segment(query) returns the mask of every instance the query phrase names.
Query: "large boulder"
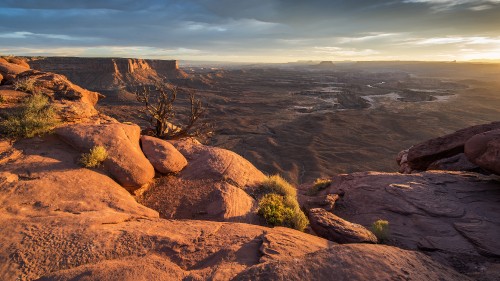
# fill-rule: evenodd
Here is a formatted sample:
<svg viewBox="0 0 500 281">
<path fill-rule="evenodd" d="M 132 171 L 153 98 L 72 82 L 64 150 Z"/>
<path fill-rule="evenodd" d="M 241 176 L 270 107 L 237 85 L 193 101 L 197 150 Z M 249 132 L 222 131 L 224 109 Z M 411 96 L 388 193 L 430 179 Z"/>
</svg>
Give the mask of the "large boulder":
<svg viewBox="0 0 500 281">
<path fill-rule="evenodd" d="M 253 223 L 258 223 L 258 217 L 256 213 L 257 206 L 256 201 L 243 190 L 228 183 L 222 182 L 203 180 L 187 180 L 171 176 L 159 179 L 137 198 L 140 203 L 158 211 L 163 218 L 172 219 L 195 219 L 217 221 L 227 221 Z"/>
<path fill-rule="evenodd" d="M 265 179 L 265 175 L 247 160 L 234 152 L 220 148 L 207 146 L 203 145 L 196 141 L 191 139 L 184 139 L 186 140 L 174 141 L 172 143 L 187 159 L 189 164 L 180 174 L 181 177 L 191 180 L 197 180 L 202 179 L 220 181 L 226 181 L 237 187 L 243 188 L 258 185 Z"/>
<path fill-rule="evenodd" d="M 402 152 L 398 157 L 398 163 L 401 167 L 400 172 L 424 171 L 428 169 L 431 164 L 439 160 L 451 157 L 464 152 L 464 145 L 467 140 L 477 134 L 493 130 L 500 129 L 500 122 L 492 122 L 492 123 L 473 126 L 455 132 L 444 136 L 425 141 L 410 148 L 407 154 Z"/>
<path fill-rule="evenodd" d="M 140 128 L 136 125 L 129 125 L 118 123 L 113 123 L 109 124 L 83 124 L 69 125 L 56 129 L 56 134 L 63 140 L 68 143 L 81 152 L 87 152 L 95 146 L 104 146 L 108 152 L 108 157 L 104 162 L 105 167 L 115 180 L 130 191 L 134 191 L 152 180 L 155 174 L 154 168 L 144 155 L 139 145 L 140 133 Z"/>
<path fill-rule="evenodd" d="M 470 161 L 476 164 L 482 168 L 490 171 L 500 175 L 500 129 L 490 131 L 476 135 L 469 139 L 465 144 L 465 154 Z"/>
<path fill-rule="evenodd" d="M 178 173 L 188 164 L 186 158 L 170 143 L 164 140 L 149 136 L 141 136 L 141 144 L 143 152 L 157 171 L 164 174 L 171 173 Z"/>
<path fill-rule="evenodd" d="M 378 241 L 374 234 L 363 226 L 349 222 L 321 208 L 309 209 L 309 218 L 311 227 L 319 236 L 334 242 L 343 244 L 350 243 L 377 243 Z"/>
</svg>

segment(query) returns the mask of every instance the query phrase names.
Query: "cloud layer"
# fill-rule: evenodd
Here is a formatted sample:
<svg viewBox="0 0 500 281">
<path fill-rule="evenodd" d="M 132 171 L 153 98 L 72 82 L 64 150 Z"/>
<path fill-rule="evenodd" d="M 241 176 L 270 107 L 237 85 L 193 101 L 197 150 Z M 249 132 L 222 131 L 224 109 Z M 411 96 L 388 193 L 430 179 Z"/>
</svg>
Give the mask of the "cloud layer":
<svg viewBox="0 0 500 281">
<path fill-rule="evenodd" d="M 245 1 L 223 0 L 145 0 L 141 1 L 121 0 L 69 0 L 0 0 L 0 53 L 24 55 L 111 56 L 205 60 L 218 60 L 276 62 L 292 61 L 302 59 L 327 60 L 382 60 L 389 59 L 412 60 L 439 60 L 500 59 L 500 0 L 412 0 L 390 1 L 365 0 L 353 1 L 314 0 L 259 0 Z"/>
</svg>

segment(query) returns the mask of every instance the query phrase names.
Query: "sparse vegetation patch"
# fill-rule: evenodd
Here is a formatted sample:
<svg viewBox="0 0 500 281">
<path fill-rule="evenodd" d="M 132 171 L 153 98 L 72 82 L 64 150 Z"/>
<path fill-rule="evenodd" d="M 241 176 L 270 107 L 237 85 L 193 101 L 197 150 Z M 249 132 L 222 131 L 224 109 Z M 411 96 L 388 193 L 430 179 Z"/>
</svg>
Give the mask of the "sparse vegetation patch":
<svg viewBox="0 0 500 281">
<path fill-rule="evenodd" d="M 22 78 L 15 81 L 13 85 L 15 90 L 24 92 L 29 93 L 33 93 L 33 95 L 36 91 L 36 80 L 32 78 L 26 77 L 28 78 Z"/>
<path fill-rule="evenodd" d="M 296 189 L 279 175 L 274 175 L 267 178 L 261 185 L 257 193 L 260 197 L 258 214 L 262 216 L 266 221 L 267 224 L 274 226 L 283 226 L 296 229 L 302 231 L 306 228 L 309 222 L 306 216 L 300 208 L 297 198 Z"/>
<path fill-rule="evenodd" d="M 42 94 L 36 93 L 27 98 L 19 108 L 17 109 L 4 120 L 0 122 L 0 128 L 3 135 L 12 138 L 31 137 L 44 134 L 52 130 L 59 122 L 57 118 L 57 112 L 55 107 L 50 103 L 48 98 Z"/>
<path fill-rule="evenodd" d="M 95 146 L 88 152 L 90 153 L 84 153 L 80 159 L 80 162 L 84 167 L 91 168 L 99 166 L 103 161 L 107 159 L 108 155 L 106 148 L 102 146 Z"/>
<path fill-rule="evenodd" d="M 382 242 L 386 241 L 389 237 L 389 223 L 387 220 L 383 220 L 379 219 L 372 224 L 371 230 L 379 240 L 381 242 Z"/>
<path fill-rule="evenodd" d="M 315 180 L 312 187 L 308 190 L 308 194 L 311 195 L 316 195 L 321 191 L 325 189 L 331 185 L 332 181 L 332 180 L 329 179 L 319 178 Z"/>
</svg>

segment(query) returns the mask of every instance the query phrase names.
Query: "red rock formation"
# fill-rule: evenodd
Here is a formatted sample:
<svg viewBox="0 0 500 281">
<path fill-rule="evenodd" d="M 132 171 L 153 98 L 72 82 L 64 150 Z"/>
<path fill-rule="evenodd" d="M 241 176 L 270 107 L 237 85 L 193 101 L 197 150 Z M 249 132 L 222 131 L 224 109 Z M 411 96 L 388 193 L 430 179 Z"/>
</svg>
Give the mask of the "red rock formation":
<svg viewBox="0 0 500 281">
<path fill-rule="evenodd" d="M 176 60 L 159 60 L 139 59 L 117 58 L 88 58 L 66 57 L 49 57 L 40 59 L 33 59 L 29 61 L 30 66 L 34 69 L 62 74 L 66 76 L 77 85 L 93 90 L 113 90 L 139 83 L 153 83 L 161 79 L 171 80 L 187 78 L 187 75 L 179 68 Z"/>
</svg>

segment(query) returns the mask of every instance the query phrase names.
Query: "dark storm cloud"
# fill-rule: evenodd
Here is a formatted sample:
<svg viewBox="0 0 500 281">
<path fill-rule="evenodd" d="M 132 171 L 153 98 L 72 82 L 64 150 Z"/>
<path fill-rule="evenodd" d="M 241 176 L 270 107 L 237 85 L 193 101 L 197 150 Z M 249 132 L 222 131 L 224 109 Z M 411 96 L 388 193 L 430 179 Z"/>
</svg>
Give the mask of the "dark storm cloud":
<svg viewBox="0 0 500 281">
<path fill-rule="evenodd" d="M 169 1 L 153 0 L 139 1 L 121 0 L 101 1 L 29 0 L 22 1 L 0 0 L 0 52 L 17 53 L 44 52 L 66 55 L 103 55 L 176 57 L 198 58 L 253 59 L 282 56 L 280 60 L 329 56 L 334 58 L 359 56 L 378 58 L 388 58 L 392 55 L 428 54 L 428 50 L 445 53 L 462 50 L 482 52 L 498 49 L 500 1 L 438 0 L 367 1 L 297 0 L 256 0 L 250 1 L 216 0 Z"/>
</svg>

